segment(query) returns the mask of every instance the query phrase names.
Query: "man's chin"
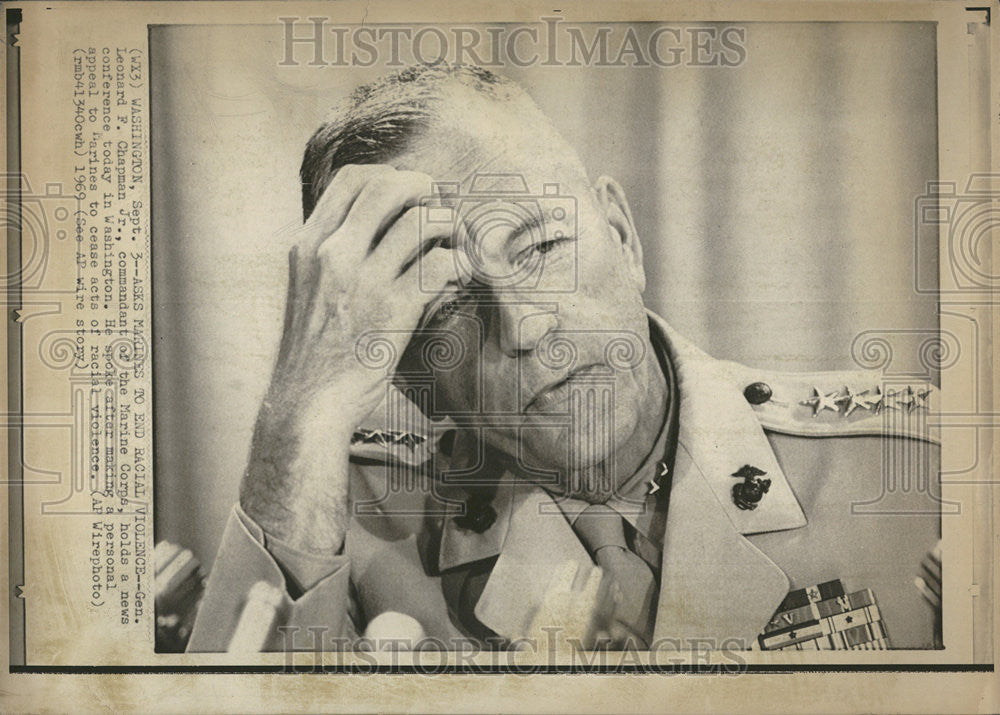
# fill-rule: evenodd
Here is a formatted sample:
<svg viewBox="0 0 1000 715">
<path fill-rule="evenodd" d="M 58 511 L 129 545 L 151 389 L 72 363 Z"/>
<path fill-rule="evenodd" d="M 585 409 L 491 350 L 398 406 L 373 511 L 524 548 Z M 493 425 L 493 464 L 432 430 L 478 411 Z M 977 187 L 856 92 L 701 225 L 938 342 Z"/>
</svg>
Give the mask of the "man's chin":
<svg viewBox="0 0 1000 715">
<path fill-rule="evenodd" d="M 594 472 L 610 458 L 612 452 L 607 445 L 581 447 L 578 443 L 571 446 L 568 431 L 564 429 L 555 434 L 535 435 L 534 439 L 528 435 L 522 435 L 519 453 L 519 466 L 534 482 L 543 477 L 546 486 L 570 496 L 574 496 L 578 489 L 573 487 L 573 476 Z"/>
</svg>

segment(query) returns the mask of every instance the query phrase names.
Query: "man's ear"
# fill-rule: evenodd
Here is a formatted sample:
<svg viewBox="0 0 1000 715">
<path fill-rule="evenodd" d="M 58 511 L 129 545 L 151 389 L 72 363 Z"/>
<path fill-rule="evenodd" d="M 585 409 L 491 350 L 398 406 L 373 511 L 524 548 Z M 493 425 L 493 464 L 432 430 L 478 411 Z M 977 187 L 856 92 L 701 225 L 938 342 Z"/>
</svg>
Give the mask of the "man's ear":
<svg viewBox="0 0 1000 715">
<path fill-rule="evenodd" d="M 643 264 L 643 253 L 630 208 L 623 189 L 616 180 L 608 176 L 602 176 L 595 182 L 594 187 L 602 207 L 605 211 L 609 227 L 620 243 L 630 269 L 637 283 L 640 293 L 645 289 L 645 276 Z"/>
</svg>

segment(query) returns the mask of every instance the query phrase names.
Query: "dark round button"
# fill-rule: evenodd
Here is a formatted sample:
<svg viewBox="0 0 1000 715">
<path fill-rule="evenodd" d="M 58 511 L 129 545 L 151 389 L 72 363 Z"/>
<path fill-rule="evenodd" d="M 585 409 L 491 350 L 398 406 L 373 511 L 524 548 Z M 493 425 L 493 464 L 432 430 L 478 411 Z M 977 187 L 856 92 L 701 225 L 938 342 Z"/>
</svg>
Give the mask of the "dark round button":
<svg viewBox="0 0 1000 715">
<path fill-rule="evenodd" d="M 465 504 L 465 514 L 454 518 L 454 522 L 462 529 L 471 530 L 477 533 L 483 533 L 492 526 L 498 515 L 489 502 L 476 498 L 469 498 Z"/>
<path fill-rule="evenodd" d="M 754 382 L 746 387 L 743 394 L 746 399 L 750 404 L 756 405 L 763 404 L 772 398 L 772 391 L 769 385 L 763 382 Z"/>
</svg>

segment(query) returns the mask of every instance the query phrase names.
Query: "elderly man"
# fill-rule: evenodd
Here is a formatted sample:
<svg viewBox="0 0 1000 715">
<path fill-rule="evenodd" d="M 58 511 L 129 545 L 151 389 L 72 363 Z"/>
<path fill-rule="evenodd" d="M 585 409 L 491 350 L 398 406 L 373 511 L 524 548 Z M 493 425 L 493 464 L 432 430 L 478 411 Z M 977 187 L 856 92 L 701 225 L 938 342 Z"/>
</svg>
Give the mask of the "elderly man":
<svg viewBox="0 0 1000 715">
<path fill-rule="evenodd" d="M 500 648 L 538 628 L 554 598 L 584 599 L 590 644 L 646 648 L 680 647 L 843 648 L 931 647 L 935 614 L 912 585 L 922 557 L 939 538 L 939 515 L 926 506 L 938 459 L 923 426 L 936 389 L 926 384 L 888 385 L 866 371 L 784 374 L 713 360 L 643 306 L 644 272 L 641 242 L 623 188 L 606 176 L 592 182 L 573 150 L 517 85 L 480 68 L 438 65 L 412 68 L 361 88 L 309 142 L 302 167 L 304 224 L 291 251 L 284 331 L 269 391 L 260 410 L 240 496 L 225 533 L 188 648 L 226 650 L 255 583 L 273 587 L 263 648 L 314 647 L 315 633 L 348 644 L 386 613 L 403 634 L 447 644 L 462 637 Z M 902 477 L 926 488 L 886 489 L 888 481 Z"/>
</svg>

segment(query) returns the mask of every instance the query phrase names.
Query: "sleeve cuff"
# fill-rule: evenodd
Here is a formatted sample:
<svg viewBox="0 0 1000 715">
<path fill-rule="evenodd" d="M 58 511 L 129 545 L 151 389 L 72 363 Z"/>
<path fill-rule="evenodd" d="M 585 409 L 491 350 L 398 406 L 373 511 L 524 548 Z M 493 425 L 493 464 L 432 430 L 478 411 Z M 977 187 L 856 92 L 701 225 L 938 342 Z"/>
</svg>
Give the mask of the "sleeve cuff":
<svg viewBox="0 0 1000 715">
<path fill-rule="evenodd" d="M 322 554 L 307 553 L 290 546 L 284 542 L 267 534 L 237 503 L 234 508 L 235 514 L 255 541 L 266 549 L 281 569 L 288 580 L 287 589 L 295 598 L 316 586 L 320 582 L 334 573 L 346 563 L 346 557 L 341 552 Z"/>
<path fill-rule="evenodd" d="M 254 584 L 262 581 L 281 590 L 283 597 L 264 650 L 279 651 L 291 648 L 315 648 L 310 639 L 316 635 L 304 632 L 312 628 L 334 639 L 353 633 L 348 621 L 350 565 L 349 559 L 342 555 L 321 560 L 327 572 L 295 599 L 289 594 L 286 576 L 278 562 L 265 546 L 266 534 L 237 505 L 231 513 L 210 575 L 188 647 L 190 652 L 221 652 L 226 651 L 246 602 L 247 596 Z"/>
</svg>

